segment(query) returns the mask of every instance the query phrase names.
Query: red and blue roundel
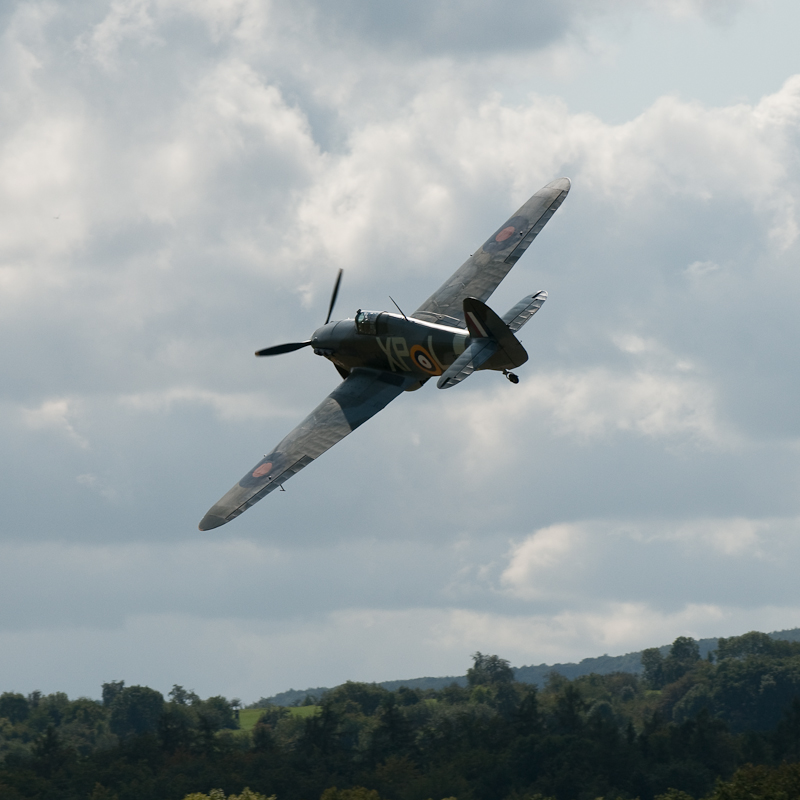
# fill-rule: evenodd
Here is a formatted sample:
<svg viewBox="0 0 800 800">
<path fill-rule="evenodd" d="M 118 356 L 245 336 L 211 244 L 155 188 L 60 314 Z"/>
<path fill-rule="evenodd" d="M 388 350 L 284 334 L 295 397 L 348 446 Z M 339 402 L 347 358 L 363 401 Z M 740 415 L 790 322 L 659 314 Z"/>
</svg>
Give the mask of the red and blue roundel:
<svg viewBox="0 0 800 800">
<path fill-rule="evenodd" d="M 510 219 L 487 240 L 482 249 L 486 252 L 491 253 L 497 253 L 507 249 L 513 249 L 522 239 L 524 233 L 530 228 L 530 223 L 525 217 L 515 216 Z"/>
<path fill-rule="evenodd" d="M 267 483 L 273 471 L 279 456 L 278 452 L 274 452 L 263 458 L 251 472 L 246 475 L 239 481 L 239 485 L 243 488 L 250 488 L 263 485 Z"/>
</svg>

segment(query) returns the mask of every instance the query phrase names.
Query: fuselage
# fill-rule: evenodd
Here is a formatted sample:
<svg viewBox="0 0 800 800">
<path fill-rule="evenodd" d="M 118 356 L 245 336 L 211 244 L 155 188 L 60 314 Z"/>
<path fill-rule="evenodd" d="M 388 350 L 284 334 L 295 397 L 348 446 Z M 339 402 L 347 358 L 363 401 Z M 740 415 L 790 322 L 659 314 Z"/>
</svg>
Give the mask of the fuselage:
<svg viewBox="0 0 800 800">
<path fill-rule="evenodd" d="M 465 329 L 429 323 L 388 312 L 359 311 L 354 319 L 347 319 L 328 323 L 315 331 L 310 340 L 315 353 L 326 357 L 340 369 L 348 372 L 358 366 L 420 377 L 421 382 L 432 376 L 441 375 L 465 349 L 470 340 L 469 333 Z"/>
</svg>

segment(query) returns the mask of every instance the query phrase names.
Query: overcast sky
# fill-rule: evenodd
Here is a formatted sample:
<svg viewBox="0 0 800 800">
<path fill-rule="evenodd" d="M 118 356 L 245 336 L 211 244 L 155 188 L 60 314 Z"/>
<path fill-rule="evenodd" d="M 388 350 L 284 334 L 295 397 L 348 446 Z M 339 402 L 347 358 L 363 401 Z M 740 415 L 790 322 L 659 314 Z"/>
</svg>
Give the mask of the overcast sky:
<svg viewBox="0 0 800 800">
<path fill-rule="evenodd" d="M 362 0 L 10 0 L 0 5 L 0 503 L 0 691 L 59 690 L 96 697 L 109 679 L 255 700 L 286 689 L 466 672 L 473 651 L 496 653 L 516 666 L 626 652 L 669 642 L 679 635 L 722 636 L 800 626 L 800 362 L 800 62 L 797 0 L 409 0 L 403 4 Z M 433 383 L 402 398 L 229 526 L 199 534 L 196 526 L 209 507 L 338 383 L 334 367 L 308 350 L 257 361 L 254 349 L 308 337 L 323 321 L 337 268 L 346 270 L 335 317 L 352 316 L 357 308 L 417 308 L 530 194 L 561 175 L 573 181 L 570 196 L 489 303 L 501 314 L 526 294 L 546 288 L 550 299 L 520 336 L 530 355 L 516 386 L 487 371 L 444 393 Z"/>
</svg>

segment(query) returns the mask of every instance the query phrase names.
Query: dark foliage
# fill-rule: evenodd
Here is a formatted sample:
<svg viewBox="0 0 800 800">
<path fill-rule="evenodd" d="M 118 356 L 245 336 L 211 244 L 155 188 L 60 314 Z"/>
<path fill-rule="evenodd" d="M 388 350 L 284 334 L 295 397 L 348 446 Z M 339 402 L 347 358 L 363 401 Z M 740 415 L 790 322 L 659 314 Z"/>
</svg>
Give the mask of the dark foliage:
<svg viewBox="0 0 800 800">
<path fill-rule="evenodd" d="M 442 800 L 529 800 L 536 797 L 560 800 L 674 800 L 800 797 L 800 656 L 795 645 L 751 634 L 720 641 L 715 663 L 700 659 L 695 640 L 680 636 L 666 656 L 644 651 L 644 677 L 621 673 L 567 679 L 553 673 L 543 690 L 516 682 L 504 659 L 475 653 L 468 688 L 455 685 L 438 690 L 406 689 L 391 692 L 377 685 L 350 682 L 328 692 L 310 716 L 279 707 L 266 707 L 251 734 L 237 730 L 237 701 L 215 696 L 205 700 L 177 685 L 166 702 L 156 690 L 116 682 L 104 685 L 104 703 L 58 695 L 27 697 L 7 692 L 0 697 L 0 798 L 14 800 L 58 797 L 67 800 L 180 800 L 188 794 L 225 786 L 226 797 L 245 788 L 283 800 Z"/>
</svg>

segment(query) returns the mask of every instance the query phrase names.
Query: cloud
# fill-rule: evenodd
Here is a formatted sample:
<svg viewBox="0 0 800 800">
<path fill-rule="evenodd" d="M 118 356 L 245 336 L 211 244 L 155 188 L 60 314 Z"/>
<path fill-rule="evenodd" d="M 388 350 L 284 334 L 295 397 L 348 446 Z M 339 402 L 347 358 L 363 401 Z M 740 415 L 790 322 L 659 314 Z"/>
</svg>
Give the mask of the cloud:
<svg viewBox="0 0 800 800">
<path fill-rule="evenodd" d="M 537 579 L 541 573 L 552 573 L 556 568 L 560 572 L 564 567 L 572 566 L 576 558 L 580 558 L 580 549 L 586 541 L 580 526 L 562 524 L 541 530 L 516 547 L 510 562 L 501 577 L 503 583 L 513 588 L 514 593 L 526 599 L 533 599 L 546 593 L 537 584 Z"/>
<path fill-rule="evenodd" d="M 74 401 L 67 398 L 62 398 L 44 401 L 39 407 L 30 409 L 23 409 L 21 415 L 23 424 L 30 429 L 37 431 L 43 430 L 47 431 L 52 430 L 65 435 L 71 440 L 83 448 L 87 448 L 89 444 L 87 440 L 77 432 L 69 418 L 74 414 L 73 407 Z"/>
<path fill-rule="evenodd" d="M 318 619 L 272 624 L 257 621 L 163 613 L 132 615 L 118 631 L 99 631 L 83 626 L 50 631 L 0 631 L 0 662 L 8 686 L 17 691 L 61 691 L 65 686 L 49 665 L 49 654 L 56 651 L 64 662 L 74 660 L 84 665 L 71 684 L 72 693 L 99 697 L 102 682 L 121 678 L 128 683 L 149 685 L 166 693 L 175 682 L 194 689 L 203 696 L 219 693 L 249 702 L 287 689 L 335 685 L 348 680 L 378 681 L 434 675 L 463 675 L 470 664 L 469 655 L 477 650 L 497 653 L 517 666 L 578 660 L 590 654 L 620 654 L 671 641 L 678 635 L 701 637 L 736 634 L 754 628 L 784 629 L 793 626 L 799 610 L 796 606 L 754 608 L 745 613 L 723 607 L 689 605 L 670 615 L 636 604 L 597 605 L 593 610 L 521 618 L 485 613 L 412 608 L 400 611 L 355 610 L 328 613 Z M 30 654 L 23 672 L 14 653 Z M 87 651 L 94 657 L 83 663 Z"/>
<path fill-rule="evenodd" d="M 798 519 L 707 518 L 680 521 L 648 520 L 579 521 L 542 528 L 513 545 L 498 584 L 515 597 L 525 601 L 580 607 L 602 597 L 609 602 L 644 604 L 661 612 L 686 603 L 701 606 L 728 606 L 749 605 L 741 593 L 743 585 L 756 589 L 763 603 L 791 604 L 787 569 L 780 565 L 788 550 L 795 551 Z M 680 600 L 669 589 L 682 588 Z"/>
<path fill-rule="evenodd" d="M 664 2 L 660 0 L 648 0 L 647 6 L 657 12 L 665 13 L 676 18 L 686 18 L 699 17 L 715 24 L 730 24 L 735 16 L 747 5 L 748 0 L 668 0 Z"/>
<path fill-rule="evenodd" d="M 583 521 L 548 526 L 511 546 L 495 535 L 467 537 L 458 542 L 410 542 L 380 538 L 302 546 L 232 539 L 147 544 L 107 543 L 77 545 L 21 542 L 0 545 L 5 574 L 0 591 L 0 639 L 4 673 L 14 690 L 58 689 L 57 676 L 42 667 L 41 654 L 56 645 L 65 663 L 88 651 L 98 655 L 71 684 L 73 690 L 96 696 L 102 681 L 122 678 L 167 689 L 176 681 L 205 693 L 222 692 L 252 699 L 288 688 L 332 684 L 347 680 L 384 680 L 428 674 L 463 674 L 472 651 L 496 652 L 516 665 L 573 660 L 604 652 L 618 654 L 672 641 L 677 635 L 714 636 L 793 627 L 797 613 L 792 564 L 796 563 L 798 518 L 778 519 L 713 519 L 676 523 L 655 520 Z M 185 661 L 186 647 L 203 657 Z"/>
<path fill-rule="evenodd" d="M 540 374 L 521 391 L 511 396 L 494 392 L 487 404 L 474 400 L 464 411 L 471 420 L 467 425 L 489 447 L 492 440 L 506 439 L 497 428 L 518 427 L 531 415 L 538 416 L 552 433 L 584 439 L 604 438 L 616 432 L 629 432 L 650 438 L 668 438 L 685 435 L 701 444 L 725 445 L 715 417 L 712 390 L 701 382 L 637 371 L 626 374 L 614 374 L 605 370 L 593 370 L 583 373 Z M 493 423 L 486 425 L 486 418 L 493 419 Z"/>
<path fill-rule="evenodd" d="M 0 94 L 0 324 L 4 414 L 0 426 L 5 513 L 0 586 L 8 595 L 0 648 L 15 686 L 93 692 L 109 677 L 254 697 L 296 685 L 465 671 L 471 651 L 497 652 L 519 664 L 663 644 L 681 633 L 716 635 L 793 625 L 798 423 L 796 362 L 800 80 L 796 75 L 757 102 L 708 105 L 658 90 L 634 117 L 615 123 L 554 92 L 553 74 L 578 82 L 612 44 L 609 29 L 668 13 L 688 32 L 736 22 L 742 2 L 673 2 L 405 4 L 154 0 L 117 1 L 106 5 L 20 3 L 3 15 Z M 231 526 L 204 538 L 194 528 L 208 506 L 333 388 L 339 375 L 308 351 L 255 361 L 258 346 L 305 339 L 323 319 L 336 267 L 347 269 L 337 315 L 386 306 L 390 293 L 408 313 L 441 284 L 493 229 L 540 186 L 563 173 L 574 179 L 570 197 L 490 302 L 500 313 L 535 288 L 551 292 L 547 305 L 520 337 L 531 356 L 518 387 L 481 372 L 453 391 L 409 393 Z"/>
<path fill-rule="evenodd" d="M 175 405 L 186 404 L 197 404 L 210 406 L 224 420 L 246 421 L 256 419 L 269 419 L 277 416 L 282 419 L 291 419 L 295 410 L 289 408 L 277 409 L 266 396 L 255 393 L 220 393 L 186 387 L 181 388 L 175 387 L 165 391 L 124 396 L 118 398 L 121 405 L 140 411 L 146 411 L 152 413 L 169 413 Z"/>
</svg>

